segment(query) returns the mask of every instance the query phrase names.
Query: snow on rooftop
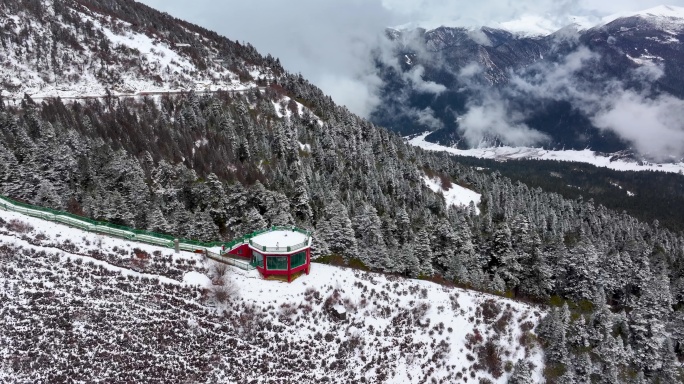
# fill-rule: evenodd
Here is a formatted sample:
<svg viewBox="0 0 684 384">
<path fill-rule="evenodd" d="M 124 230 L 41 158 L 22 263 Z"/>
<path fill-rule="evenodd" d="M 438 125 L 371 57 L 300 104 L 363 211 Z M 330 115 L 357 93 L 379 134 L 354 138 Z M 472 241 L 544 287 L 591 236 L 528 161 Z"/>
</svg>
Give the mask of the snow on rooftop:
<svg viewBox="0 0 684 384">
<path fill-rule="evenodd" d="M 275 230 L 266 232 L 253 237 L 252 242 L 261 246 L 272 247 L 292 247 L 303 243 L 308 240 L 308 236 L 299 232 L 288 230 Z"/>
</svg>

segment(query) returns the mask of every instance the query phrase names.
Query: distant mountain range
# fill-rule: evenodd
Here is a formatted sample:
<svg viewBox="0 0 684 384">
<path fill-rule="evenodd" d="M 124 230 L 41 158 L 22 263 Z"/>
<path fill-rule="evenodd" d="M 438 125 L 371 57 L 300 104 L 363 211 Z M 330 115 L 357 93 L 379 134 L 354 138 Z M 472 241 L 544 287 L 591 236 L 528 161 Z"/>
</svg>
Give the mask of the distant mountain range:
<svg viewBox="0 0 684 384">
<path fill-rule="evenodd" d="M 517 146 L 540 146 L 551 149 L 591 149 L 604 152 L 632 151 L 648 156 L 661 155 L 682 156 L 682 145 L 643 145 L 642 137 L 648 138 L 649 133 L 619 122 L 624 110 L 628 113 L 636 110 L 630 103 L 647 106 L 646 111 L 661 116 L 671 111 L 666 102 L 677 104 L 684 95 L 684 8 L 662 6 L 634 14 L 607 18 L 602 24 L 587 28 L 573 24 L 548 35 L 521 34 L 487 27 L 476 29 L 442 27 L 432 30 L 417 29 L 405 30 L 387 29 L 386 34 L 392 54 L 390 60 L 379 53 L 376 58 L 377 70 L 384 83 L 381 93 L 382 102 L 372 115 L 372 121 L 405 135 L 434 131 L 426 140 L 462 148 L 503 144 Z M 682 135 L 677 116 L 663 117 L 663 134 Z M 650 136 L 657 136 L 660 131 L 654 130 Z"/>
</svg>

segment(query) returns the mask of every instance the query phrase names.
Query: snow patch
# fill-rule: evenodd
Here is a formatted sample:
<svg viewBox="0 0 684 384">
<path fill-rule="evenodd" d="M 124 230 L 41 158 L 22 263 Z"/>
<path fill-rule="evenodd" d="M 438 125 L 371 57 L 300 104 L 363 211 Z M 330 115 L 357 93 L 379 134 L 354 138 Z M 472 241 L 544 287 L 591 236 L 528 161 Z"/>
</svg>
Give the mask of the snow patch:
<svg viewBox="0 0 684 384">
<path fill-rule="evenodd" d="M 437 193 L 442 193 L 445 199 L 446 204 L 456 206 L 468 207 L 472 201 L 475 206 L 475 211 L 479 216 L 480 212 L 478 206 L 481 200 L 481 195 L 471 190 L 453 183 L 449 189 L 444 189 L 441 184 L 441 181 L 437 178 L 432 179 L 426 176 L 423 176 L 424 183 L 433 191 Z"/>
<path fill-rule="evenodd" d="M 206 287 L 211 284 L 211 280 L 205 275 L 199 272 L 195 271 L 191 271 L 186 273 L 183 277 L 183 282 L 188 285 L 193 285 L 201 287 Z"/>
<path fill-rule="evenodd" d="M 311 148 L 310 144 L 306 144 L 299 142 L 300 150 L 308 152 L 311 152 Z"/>
<path fill-rule="evenodd" d="M 337 304 L 333 306 L 333 309 L 339 314 L 344 314 L 347 312 L 345 307 L 343 305 Z"/>
</svg>

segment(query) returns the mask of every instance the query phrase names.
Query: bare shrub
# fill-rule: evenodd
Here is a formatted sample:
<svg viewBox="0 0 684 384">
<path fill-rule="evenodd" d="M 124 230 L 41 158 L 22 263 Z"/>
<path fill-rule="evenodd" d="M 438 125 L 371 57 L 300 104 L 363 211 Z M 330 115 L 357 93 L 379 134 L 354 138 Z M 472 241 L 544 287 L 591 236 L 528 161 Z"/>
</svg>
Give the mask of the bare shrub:
<svg viewBox="0 0 684 384">
<path fill-rule="evenodd" d="M 209 289 L 209 297 L 217 304 L 224 304 L 228 302 L 233 298 L 237 296 L 238 288 L 232 279 L 229 278 L 227 265 L 222 263 L 213 263 L 210 268 L 210 277 L 212 285 Z"/>
<path fill-rule="evenodd" d="M 495 300 L 491 299 L 487 299 L 484 303 L 481 304 L 482 314 L 485 322 L 488 323 L 494 320 L 499 315 L 501 311 L 501 307 Z"/>
<path fill-rule="evenodd" d="M 499 378 L 503 373 L 503 366 L 499 350 L 497 346 L 493 341 L 489 340 L 483 345 L 477 348 L 478 364 L 486 369 L 495 378 Z"/>
<path fill-rule="evenodd" d="M 421 302 L 411 308 L 411 313 L 415 322 L 423 327 L 428 325 L 422 322 L 426 315 L 429 310 L 430 310 L 431 306 L 428 302 Z"/>
<path fill-rule="evenodd" d="M 343 320 L 341 315 L 334 307 L 342 304 L 341 295 L 339 289 L 334 289 L 332 293 L 327 297 L 323 304 L 323 311 L 334 321 L 338 321 Z"/>
<path fill-rule="evenodd" d="M 210 296 L 213 301 L 217 304 L 224 304 L 228 302 L 237 295 L 237 287 L 233 284 L 224 284 L 222 285 L 213 285 L 210 289 Z"/>
<path fill-rule="evenodd" d="M 301 309 L 303 314 L 306 315 L 308 315 L 312 313 L 313 312 L 313 308 L 310 304 L 306 303 L 301 303 L 298 308 L 299 309 Z"/>
<path fill-rule="evenodd" d="M 138 248 L 133 248 L 133 258 L 131 259 L 131 263 L 135 270 L 141 271 L 145 269 L 149 263 L 150 259 L 149 253 Z"/>
<path fill-rule="evenodd" d="M 474 329 L 473 333 L 471 334 L 467 334 L 466 337 L 466 345 L 465 343 L 466 348 L 473 350 L 476 345 L 477 345 L 483 341 L 483 337 L 479 331 L 478 329 Z"/>
<path fill-rule="evenodd" d="M 323 299 L 321 294 L 316 288 L 312 287 L 308 287 L 305 291 L 304 294 L 306 301 L 312 302 L 311 301 L 318 303 L 322 302 L 322 298 Z"/>
<path fill-rule="evenodd" d="M 7 225 L 6 225 L 8 230 L 21 234 L 25 234 L 30 232 L 34 230 L 34 228 L 29 224 L 22 221 L 15 219 L 11 219 Z"/>
<path fill-rule="evenodd" d="M 288 303 L 283 303 L 280 308 L 280 314 L 279 318 L 282 323 L 287 324 L 292 324 L 293 322 L 292 321 L 293 317 L 297 314 L 297 308 L 295 305 Z"/>
<path fill-rule="evenodd" d="M 39 242 L 42 242 L 48 239 L 48 236 L 42 232 L 36 235 L 35 235 L 34 239 Z"/>
<path fill-rule="evenodd" d="M 534 328 L 534 324 L 533 323 L 529 321 L 525 321 L 520 325 L 520 329 L 524 332 L 526 332 L 530 331 Z"/>
<path fill-rule="evenodd" d="M 228 270 L 228 266 L 223 263 L 213 262 L 210 268 L 210 276 L 209 276 L 211 280 L 213 285 L 220 286 L 225 284 L 225 280 L 226 274 Z"/>
<path fill-rule="evenodd" d="M 459 294 L 455 292 L 453 294 L 449 296 L 451 307 L 454 312 L 460 309 L 460 305 L 458 301 Z"/>
<path fill-rule="evenodd" d="M 512 322 L 513 314 L 511 310 L 507 309 L 501 317 L 493 324 L 493 328 L 497 334 L 505 334 L 506 332 L 506 327 L 510 324 L 508 323 Z"/>
</svg>

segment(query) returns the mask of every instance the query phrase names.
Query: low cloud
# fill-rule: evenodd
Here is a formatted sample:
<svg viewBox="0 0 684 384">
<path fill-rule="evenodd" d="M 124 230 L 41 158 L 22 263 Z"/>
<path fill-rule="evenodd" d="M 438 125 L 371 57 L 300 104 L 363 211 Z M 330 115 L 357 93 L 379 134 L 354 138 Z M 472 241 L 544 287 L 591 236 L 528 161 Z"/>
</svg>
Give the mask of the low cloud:
<svg viewBox="0 0 684 384">
<path fill-rule="evenodd" d="M 599 55 L 584 47 L 580 48 L 566 56 L 562 62 L 558 63 L 541 62 L 526 69 L 520 73 L 513 73 L 511 77 L 509 92 L 520 93 L 542 98 L 557 100 L 572 100 L 590 103 L 597 101 L 592 90 L 594 84 L 579 80 L 577 74 L 590 63 L 599 61 Z"/>
<path fill-rule="evenodd" d="M 672 155 L 679 156 L 684 155 L 684 100 L 668 95 L 653 96 L 651 84 L 664 75 L 664 68 L 658 64 L 647 63 L 629 72 L 626 80 L 639 82 L 643 85 L 640 90 L 629 89 L 622 81 L 610 78 L 580 76 L 581 71 L 601 59 L 599 55 L 584 46 L 569 55 L 559 64 L 543 63 L 532 67 L 524 73 L 514 75 L 507 91 L 520 97 L 540 98 L 569 101 L 575 107 L 581 110 L 597 128 L 611 131 L 631 144 L 635 150 L 654 159 L 663 160 Z"/>
<path fill-rule="evenodd" d="M 489 46 L 493 46 L 488 36 L 483 32 L 481 28 L 477 28 L 469 31 L 468 32 L 468 36 L 474 41 L 478 44 L 489 47 Z"/>
<path fill-rule="evenodd" d="M 477 63 L 473 62 L 468 64 L 461 69 L 458 75 L 460 80 L 467 83 L 471 81 L 471 79 L 477 75 L 481 74 L 483 72 L 483 68 Z"/>
<path fill-rule="evenodd" d="M 447 90 L 446 86 L 437 83 L 432 81 L 425 81 L 423 77 L 425 70 L 424 66 L 419 65 L 404 73 L 404 78 L 410 82 L 415 90 L 425 93 L 429 93 L 437 95 Z"/>
<path fill-rule="evenodd" d="M 613 131 L 633 144 L 634 148 L 640 153 L 658 160 L 666 160 L 672 155 L 684 155 L 684 101 L 669 95 L 662 95 L 654 98 L 650 98 L 631 90 L 626 90 L 612 96 L 592 118 L 592 123 L 599 128 Z"/>
<path fill-rule="evenodd" d="M 467 112 L 458 118 L 459 132 L 470 146 L 475 147 L 482 145 L 492 145 L 494 140 L 515 146 L 530 146 L 549 139 L 546 135 L 530 128 L 523 122 L 525 117 L 523 114 L 510 107 L 507 101 L 494 94 L 488 94 L 483 99 L 476 102 L 469 103 Z"/>
<path fill-rule="evenodd" d="M 346 106 L 351 111 L 362 116 L 369 116 L 382 101 L 375 90 L 383 83 L 377 75 L 369 74 L 354 77 L 340 76 L 329 74 L 325 74 L 321 76 L 318 85 L 323 89 L 327 89 L 330 96 L 339 103 Z"/>
<path fill-rule="evenodd" d="M 433 109 L 429 107 L 421 110 L 417 109 L 412 109 L 409 111 L 409 115 L 415 117 L 420 124 L 424 125 L 432 130 L 436 130 L 440 129 L 444 127 L 442 121 L 435 117 Z"/>
</svg>

